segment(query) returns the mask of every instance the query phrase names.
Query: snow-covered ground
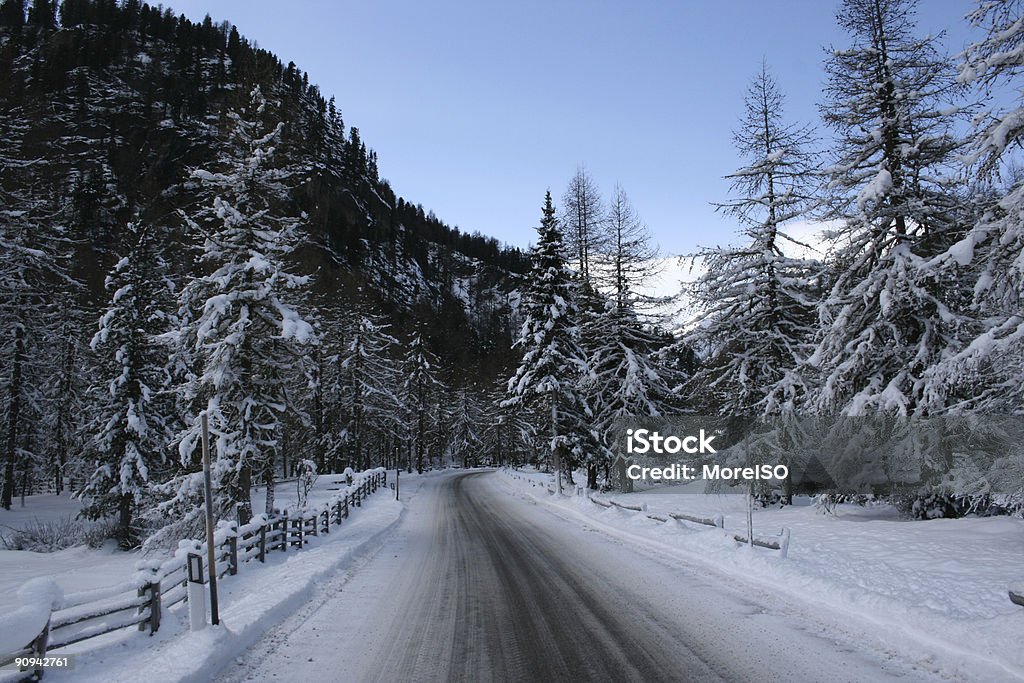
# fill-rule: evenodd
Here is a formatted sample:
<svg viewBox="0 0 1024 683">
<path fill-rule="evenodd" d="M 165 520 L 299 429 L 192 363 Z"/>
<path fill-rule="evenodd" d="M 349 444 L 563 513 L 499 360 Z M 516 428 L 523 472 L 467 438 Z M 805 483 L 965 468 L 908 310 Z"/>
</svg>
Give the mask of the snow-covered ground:
<svg viewBox="0 0 1024 683">
<path fill-rule="evenodd" d="M 647 508 L 643 513 L 598 506 L 585 497 L 555 497 L 546 492 L 551 476 L 529 470 L 503 474 L 510 491 L 537 500 L 569 518 L 614 534 L 624 534 L 730 575 L 790 596 L 794 600 L 819 605 L 882 628 L 909 650 L 920 644 L 937 645 L 962 659 L 961 676 L 967 676 L 979 662 L 994 663 L 1006 671 L 1007 678 L 1024 677 L 1024 609 L 1008 600 L 1008 586 L 1024 579 L 1024 519 L 1001 517 L 906 521 L 890 506 L 841 505 L 832 517 L 807 504 L 779 509 L 763 509 L 754 511 L 754 535 L 776 535 L 784 526 L 792 532 L 787 560 L 776 551 L 741 547 L 732 536 L 746 531 L 746 500 L 744 495 L 681 493 L 682 487 L 666 487 L 628 494 L 603 494 L 599 498 Z M 687 522 L 658 523 L 645 515 L 672 512 L 708 517 L 723 514 L 726 531 Z"/>
<path fill-rule="evenodd" d="M 53 578 L 66 594 L 123 583 L 134 571 L 135 562 L 140 558 L 140 554 L 119 552 L 113 541 L 98 549 L 82 545 L 55 552 L 43 552 L 0 550 L 0 614 L 18 605 L 17 589 L 31 578 L 45 576 Z M 31 525 L 62 524 L 73 520 L 81 508 L 81 503 L 68 495 L 39 495 L 26 497 L 24 507 L 16 500 L 11 510 L 0 510 L 0 535 L 7 537 Z"/>
<path fill-rule="evenodd" d="M 550 655 L 579 653 L 557 638 L 559 651 L 528 655 L 505 641 L 511 631 L 526 644 L 538 623 L 567 635 L 580 623 L 614 641 L 660 633 L 671 642 L 683 637 L 688 652 L 674 655 L 721 674 L 744 670 L 807 673 L 820 666 L 859 681 L 874 671 L 883 678 L 995 681 L 1024 679 L 1024 610 L 1008 601 L 1006 587 L 1024 576 L 1024 520 L 1007 517 L 905 522 L 889 507 L 841 506 L 833 518 L 808 505 L 754 512 L 756 535 L 769 536 L 786 526 L 792 533 L 788 559 L 773 550 L 742 548 L 731 536 L 746 529 L 743 495 L 680 494 L 675 486 L 628 494 L 603 494 L 598 498 L 646 507 L 644 513 L 598 506 L 584 497 L 549 495 L 550 475 L 531 471 L 402 475 L 402 503 L 388 489 L 371 496 L 343 527 L 316 539 L 302 552 L 274 553 L 265 565 L 250 562 L 221 584 L 222 626 L 190 633 L 186 605 L 172 607 L 155 637 L 128 630 L 66 648 L 78 655 L 75 671 L 48 671 L 48 681 L 201 681 L 219 675 L 233 681 L 295 676 L 338 679 L 375 667 L 416 677 L 426 671 L 486 673 L 497 658 L 521 672 L 553 672 Z M 107 572 L 114 584 L 130 577 L 133 554 L 77 548 L 52 554 L 10 553 L 28 558 L 17 580 L 4 572 L 1 580 L 16 586 L 29 576 L 54 575 L 67 593 Z M 725 517 L 725 530 L 682 522 L 661 523 L 646 517 L 669 512 Z M 607 660 L 608 666 L 661 666 L 631 651 L 628 658 Z M 339 477 L 320 478 L 312 500 L 331 498 Z M 548 582 L 568 581 L 576 592 L 552 602 Z M 631 608 L 623 613 L 599 595 L 626 595 Z M 770 643 L 783 655 L 766 660 L 758 648 Z M 719 661 L 715 643 L 724 643 L 733 654 Z M 552 639 L 543 637 L 533 645 L 547 649 Z M 528 546 L 541 554 L 527 562 Z"/>
<path fill-rule="evenodd" d="M 188 632 L 188 604 L 182 603 L 165 612 L 161 628 L 152 638 L 129 628 L 49 653 L 78 655 L 75 670 L 66 672 L 47 671 L 47 680 L 87 681 L 182 680 L 204 680 L 212 661 L 234 651 L 241 651 L 250 641 L 260 636 L 265 628 L 283 618 L 306 600 L 310 589 L 318 581 L 356 559 L 361 552 L 399 520 L 404 506 L 394 500 L 390 489 L 382 489 L 368 498 L 340 528 L 334 527 L 330 534 L 309 539 L 309 545 L 300 552 L 271 553 L 264 565 L 254 561 L 241 565 L 238 575 L 222 579 L 219 592 L 222 626 L 199 633 Z M 84 590 L 123 584 L 133 575 L 135 563 L 144 557 L 141 553 L 121 553 L 110 545 L 98 550 L 81 546 L 54 553 L 7 551 L 0 553 L 0 613 L 18 605 L 17 589 L 32 577 L 53 577 L 65 595 Z M 334 499 L 345 486 L 340 475 L 322 475 L 310 493 L 308 503 L 313 505 Z M 296 503 L 296 483 L 282 484 L 276 495 L 277 505 L 285 507 Z M 402 475 L 402 494 L 413 494 L 423 477 Z M 263 506 L 263 491 L 254 494 L 254 508 Z M 11 672 L 0 672 L 0 683 L 15 675 Z M 47 517 L 40 504 L 36 517 Z"/>
</svg>

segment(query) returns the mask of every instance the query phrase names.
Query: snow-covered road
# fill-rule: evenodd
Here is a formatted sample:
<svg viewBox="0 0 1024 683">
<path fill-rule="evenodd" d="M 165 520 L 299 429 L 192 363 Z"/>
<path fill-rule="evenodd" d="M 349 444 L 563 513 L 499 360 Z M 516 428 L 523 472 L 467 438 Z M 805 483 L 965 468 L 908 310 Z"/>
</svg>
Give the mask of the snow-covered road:
<svg viewBox="0 0 1024 683">
<path fill-rule="evenodd" d="M 884 633 L 875 634 L 769 595 L 754 595 L 749 588 L 640 546 L 567 521 L 528 499 L 511 495 L 493 472 L 470 472 L 426 479 L 411 501 L 405 518 L 378 550 L 344 581 L 330 580 L 306 607 L 273 629 L 243 657 L 222 670 L 221 681 L 297 681 L 676 680 L 844 681 L 943 680 L 923 652 L 918 663 L 887 649 Z"/>
</svg>

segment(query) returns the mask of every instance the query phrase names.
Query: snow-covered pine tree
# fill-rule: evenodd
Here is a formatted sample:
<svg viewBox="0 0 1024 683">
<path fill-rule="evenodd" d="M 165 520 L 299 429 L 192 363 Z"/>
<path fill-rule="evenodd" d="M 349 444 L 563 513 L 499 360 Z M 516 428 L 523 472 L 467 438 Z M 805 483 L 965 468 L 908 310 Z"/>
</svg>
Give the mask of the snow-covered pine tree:
<svg viewBox="0 0 1024 683">
<path fill-rule="evenodd" d="M 159 274 L 161 270 L 156 248 L 156 238 L 151 229 L 135 222 L 125 230 L 125 251 L 105 280 L 110 296 L 108 307 L 99 320 L 99 328 L 92 340 L 91 347 L 108 371 L 108 381 L 99 388 L 97 400 L 99 414 L 94 423 L 95 431 L 88 449 L 94 467 L 88 479 L 76 494 L 86 502 L 81 514 L 90 520 L 116 516 L 118 545 L 128 550 L 139 542 L 133 526 L 136 512 L 148 494 L 147 488 L 160 465 L 167 460 L 173 421 L 167 417 L 168 402 L 165 391 L 169 378 L 164 367 L 166 351 L 156 338 L 165 331 L 171 294 Z"/>
<path fill-rule="evenodd" d="M 974 130 L 970 142 L 971 150 L 967 157 L 968 163 L 977 170 L 983 181 L 999 174 L 1001 165 L 1006 159 L 1006 150 L 1019 147 L 1024 140 L 1024 107 L 994 104 L 998 101 L 993 96 L 1000 88 L 1008 86 L 1016 92 L 1018 105 L 1024 93 L 1024 86 L 1019 82 L 1024 66 L 1024 9 L 1020 0 L 980 0 L 966 18 L 972 27 L 985 32 L 984 37 L 967 46 L 960 56 L 962 60 L 957 80 L 960 84 L 980 90 L 984 99 L 994 105 L 974 117 Z"/>
<path fill-rule="evenodd" d="M 289 379 L 315 337 L 311 325 L 305 321 L 293 303 L 309 278 L 292 273 L 288 258 L 300 242 L 301 218 L 285 215 L 284 204 L 299 171 L 292 167 L 272 165 L 284 125 L 266 126 L 268 102 L 256 86 L 244 111 L 228 114 L 233 123 L 232 144 L 216 165 L 217 170 L 196 169 L 192 174 L 203 196 L 212 197 L 211 203 L 186 219 L 192 233 L 203 238 L 201 265 L 207 270 L 183 287 L 179 299 L 182 326 L 179 342 L 193 356 L 194 374 L 184 393 L 194 401 L 193 414 L 206 410 L 214 443 L 212 468 L 218 517 L 238 506 L 247 515 L 254 474 L 268 486 L 267 510 L 272 512 L 274 480 L 284 414 L 297 409 L 288 391 Z M 170 485 L 173 496 L 160 510 L 178 512 L 185 524 L 197 521 L 201 475 L 186 475 Z M 193 464 L 200 437 L 198 419 L 182 433 L 178 451 L 184 467 Z"/>
<path fill-rule="evenodd" d="M 601 289 L 612 293 L 616 308 L 630 307 L 635 309 L 647 301 L 641 294 L 641 288 L 659 273 L 659 250 L 652 240 L 649 230 L 638 214 L 623 187 L 617 183 L 606 210 L 604 240 L 595 248 L 594 267 L 594 279 Z"/>
<path fill-rule="evenodd" d="M 93 375 L 92 365 L 84 360 L 82 332 L 84 312 L 77 308 L 69 296 L 63 307 L 64 319 L 60 324 L 60 335 L 55 341 L 58 345 L 59 362 L 56 366 L 53 379 L 52 434 L 50 441 L 50 474 L 54 491 L 58 494 L 64 493 L 67 478 L 72 478 L 87 466 L 81 459 L 84 448 L 87 418 L 91 411 L 88 402 L 88 389 Z"/>
<path fill-rule="evenodd" d="M 733 198 L 717 208 L 738 220 L 747 243 L 742 246 L 706 248 L 695 254 L 706 270 L 688 289 L 699 313 L 684 342 L 703 356 L 702 363 L 683 388 L 702 409 L 730 416 L 774 415 L 792 409 L 804 390 L 796 369 L 806 357 L 813 332 L 814 267 L 810 262 L 785 255 L 785 247 L 800 244 L 786 233 L 786 224 L 805 215 L 810 199 L 813 170 L 808 148 L 812 141 L 808 128 L 785 123 L 783 111 L 784 97 L 764 64 L 747 91 L 744 116 L 734 134 L 734 145 L 746 164 L 727 177 L 732 183 Z"/>
<path fill-rule="evenodd" d="M 489 393 L 488 400 L 489 406 L 486 411 L 491 417 L 483 427 L 482 436 L 486 450 L 495 464 L 518 466 L 535 457 L 536 450 L 533 425 L 536 421 L 530 419 L 528 412 L 521 406 L 512 406 L 504 405 L 504 398 L 506 394 L 506 381 L 500 380 Z"/>
<path fill-rule="evenodd" d="M 397 376 L 397 365 L 391 355 L 397 340 L 387 332 L 389 326 L 379 318 L 365 311 L 356 313 L 346 334 L 346 344 L 338 359 L 343 383 L 341 408 L 346 426 L 346 444 L 350 459 L 349 466 L 364 469 L 369 468 L 374 460 L 372 444 L 374 435 L 381 437 L 393 437 L 399 433 L 402 424 L 398 391 L 400 382 Z M 377 455 L 381 459 L 387 451 L 378 450 Z"/>
<path fill-rule="evenodd" d="M 643 325 L 637 310 L 640 288 L 657 270 L 657 250 L 623 188 L 616 186 L 606 216 L 607 237 L 594 260 L 596 278 L 609 293 L 596 296 L 584 315 L 584 344 L 591 373 L 582 384 L 588 391 L 589 403 L 595 414 L 594 425 L 598 435 L 597 443 L 587 451 L 587 486 L 597 488 L 598 470 L 611 464 L 610 443 L 616 436 L 613 432 L 617 421 L 632 417 L 660 417 L 669 412 L 674 402 L 669 369 L 658 362 L 657 352 L 665 339 Z"/>
<path fill-rule="evenodd" d="M 1024 9 L 1018 0 L 986 0 L 967 16 L 974 26 L 985 30 L 985 36 L 964 50 L 959 82 L 981 90 L 991 101 L 993 92 L 1005 86 L 1017 91 L 1017 106 L 993 107 L 975 118 L 975 128 L 969 140 L 968 168 L 977 172 L 978 197 L 988 198 L 968 234 L 933 261 L 955 277 L 968 276 L 973 285 L 969 327 L 959 348 L 929 369 L 926 400 L 933 409 L 994 413 L 1019 413 L 1024 411 L 1024 261 L 1024 177 L 1013 169 L 1014 152 L 1024 141 L 1024 107 L 1020 103 L 1020 93 L 1024 92 Z M 996 187 L 1001 175 L 1009 175 L 1006 189 Z"/>
<path fill-rule="evenodd" d="M 48 402 L 47 384 L 53 378 L 51 357 L 53 340 L 60 338 L 59 331 L 62 318 L 53 294 L 56 289 L 66 290 L 77 286 L 68 273 L 69 242 L 58 213 L 51 208 L 53 203 L 41 197 L 17 196 L 5 192 L 0 197 L 0 343 L 0 397 L 0 414 L 3 418 L 3 485 L 0 489 L 0 507 L 10 510 L 20 469 L 23 494 L 32 479 L 27 472 L 43 470 L 35 461 L 41 453 L 42 439 L 36 438 L 39 425 L 30 423 L 48 417 L 42 413 Z M 13 169 L 25 163 L 5 156 L 0 151 L 0 160 Z"/>
<path fill-rule="evenodd" d="M 562 224 L 565 230 L 564 239 L 569 253 L 568 258 L 575 259 L 576 272 L 581 281 L 589 283 L 592 277 L 591 262 L 605 240 L 605 211 L 598 187 L 581 164 L 571 180 L 563 196 Z"/>
<path fill-rule="evenodd" d="M 448 445 L 450 457 L 460 462 L 462 468 L 477 465 L 484 446 L 483 435 L 484 427 L 488 422 L 484 416 L 484 408 L 475 386 L 463 386 L 456 391 L 454 403 L 450 408 L 449 415 L 451 439 Z"/>
<path fill-rule="evenodd" d="M 523 357 L 515 374 L 507 383 L 508 397 L 503 405 L 511 407 L 522 404 L 535 408 L 542 421 L 538 431 L 549 436 L 549 462 L 555 472 L 558 489 L 562 488 L 562 473 L 565 469 L 570 482 L 573 463 L 584 459 L 583 445 L 591 431 L 590 422 L 593 416 L 580 389 L 580 379 L 589 373 L 583 351 L 579 345 L 580 334 L 575 284 L 565 263 L 563 239 L 549 191 L 545 198 L 537 243 L 531 251 L 531 272 L 522 307 L 523 322 L 516 346 L 522 349 Z"/>
<path fill-rule="evenodd" d="M 955 342 L 957 319 L 944 297 L 957 289 L 935 269 L 924 267 L 927 258 L 939 253 L 954 240 L 966 218 L 963 203 L 955 191 L 950 167 L 958 143 L 952 132 L 955 114 L 945 103 L 954 83 L 950 61 L 937 52 L 936 37 L 915 38 L 912 0 L 845 0 L 838 14 L 839 23 L 853 38 L 850 48 L 832 51 L 826 65 L 829 81 L 821 111 L 826 124 L 836 132 L 835 164 L 827 170 L 829 207 L 822 217 L 837 222 L 832 268 L 835 276 L 819 310 L 822 333 L 809 362 L 820 373 L 812 404 L 817 412 L 853 415 L 880 413 L 903 415 L 921 413 L 925 371 Z"/>
<path fill-rule="evenodd" d="M 439 393 L 443 390 L 443 384 L 438 377 L 440 363 L 436 356 L 427 348 L 421 330 L 416 330 L 406 348 L 402 367 L 403 381 L 401 393 L 401 401 L 407 416 L 408 432 L 414 448 L 416 468 L 419 473 L 423 473 L 428 438 L 430 415 Z"/>
</svg>

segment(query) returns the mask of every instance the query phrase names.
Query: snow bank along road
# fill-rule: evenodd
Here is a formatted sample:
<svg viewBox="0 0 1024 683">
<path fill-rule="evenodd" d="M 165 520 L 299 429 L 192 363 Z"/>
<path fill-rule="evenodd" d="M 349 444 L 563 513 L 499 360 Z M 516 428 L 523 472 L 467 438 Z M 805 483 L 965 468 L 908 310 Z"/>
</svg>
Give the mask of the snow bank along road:
<svg viewBox="0 0 1024 683">
<path fill-rule="evenodd" d="M 301 610 L 278 626 L 220 673 L 223 681 L 536 681 L 557 680 L 656 681 L 661 680 L 820 681 L 949 680 L 948 669 L 926 652 L 911 657 L 888 650 L 883 635 L 839 622 L 835 615 L 812 613 L 813 606 L 795 606 L 659 554 L 657 550 L 613 538 L 562 519 L 545 507 L 512 495 L 493 472 L 469 472 L 427 479 L 390 537 L 343 582 L 331 581 Z M 973 680 L 986 679 L 985 672 L 972 672 Z"/>
</svg>

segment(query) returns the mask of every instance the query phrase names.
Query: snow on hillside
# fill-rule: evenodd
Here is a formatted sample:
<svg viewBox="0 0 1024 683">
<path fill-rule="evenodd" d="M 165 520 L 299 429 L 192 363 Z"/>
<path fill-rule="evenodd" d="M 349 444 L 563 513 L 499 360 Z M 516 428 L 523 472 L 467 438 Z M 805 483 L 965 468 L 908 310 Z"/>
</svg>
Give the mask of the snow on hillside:
<svg viewBox="0 0 1024 683">
<path fill-rule="evenodd" d="M 645 513 L 602 507 L 583 497 L 555 498 L 546 492 L 551 476 L 527 470 L 515 473 L 526 480 L 503 477 L 510 491 L 552 506 L 558 513 L 586 525 L 666 549 L 686 561 L 704 563 L 717 572 L 741 578 L 757 586 L 833 610 L 841 618 L 858 618 L 891 633 L 894 642 L 913 650 L 915 643 L 939 644 L 963 661 L 963 677 L 979 659 L 998 664 L 1014 676 L 1024 677 L 1024 651 L 1018 646 L 1024 637 L 1024 609 L 1009 602 L 1007 587 L 1024 579 L 1024 518 L 998 517 L 906 521 L 889 504 L 870 507 L 840 505 L 835 516 L 825 515 L 804 497 L 802 505 L 754 511 L 754 529 L 757 536 L 778 534 L 784 526 L 792 532 L 787 559 L 780 559 L 778 551 L 740 547 L 732 535 L 745 532 L 746 498 L 741 494 L 681 493 L 683 487 L 658 487 L 643 492 L 602 494 L 598 498 L 648 506 Z M 673 512 L 703 516 L 725 515 L 725 530 L 682 522 L 659 523 L 645 514 Z"/>
</svg>

